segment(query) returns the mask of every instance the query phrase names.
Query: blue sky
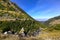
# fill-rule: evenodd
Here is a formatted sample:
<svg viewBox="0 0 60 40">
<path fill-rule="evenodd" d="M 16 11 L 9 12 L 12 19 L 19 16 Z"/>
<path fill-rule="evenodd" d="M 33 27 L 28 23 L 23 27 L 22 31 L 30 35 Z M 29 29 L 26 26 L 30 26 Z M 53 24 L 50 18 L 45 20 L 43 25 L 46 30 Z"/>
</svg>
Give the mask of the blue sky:
<svg viewBox="0 0 60 40">
<path fill-rule="evenodd" d="M 53 17 L 58 16 L 60 15 L 60 0 L 11 0 L 14 2 L 25 11 L 31 16 L 35 19 L 48 19 Z"/>
</svg>

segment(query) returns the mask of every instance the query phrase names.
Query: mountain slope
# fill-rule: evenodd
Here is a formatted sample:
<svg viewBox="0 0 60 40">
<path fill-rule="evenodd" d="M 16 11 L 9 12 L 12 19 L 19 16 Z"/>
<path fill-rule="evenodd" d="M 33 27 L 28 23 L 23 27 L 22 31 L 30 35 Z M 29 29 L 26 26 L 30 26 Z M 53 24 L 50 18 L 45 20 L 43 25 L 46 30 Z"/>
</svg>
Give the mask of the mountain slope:
<svg viewBox="0 0 60 40">
<path fill-rule="evenodd" d="M 29 21 L 29 18 L 33 19 L 27 14 L 25 13 L 27 12 L 25 12 L 15 4 L 11 2 L 5 3 L 7 2 L 2 1 L 1 3 L 0 1 L 0 13 L 4 13 L 2 14 L 0 14 L 1 16 L 5 16 L 9 17 L 13 18 L 22 19 L 23 18 L 24 19 L 28 19 Z M 7 5 L 8 5 L 8 6 L 7 7 Z M 4 12 L 1 12 L 2 11 Z M 13 16 L 14 17 L 12 17 L 12 16 Z"/>
<path fill-rule="evenodd" d="M 28 33 L 32 33 L 32 32 L 37 30 L 41 27 L 44 28 L 44 25 L 39 22 L 35 20 L 24 11 L 20 8 L 14 3 L 9 1 L 10 0 L 6 1 L 8 0 L 1 0 L 0 3 L 0 30 L 4 31 L 13 30 L 15 32 L 19 32 L 22 27 L 26 30 L 24 31 Z"/>
<path fill-rule="evenodd" d="M 60 24 L 60 16 L 56 16 L 56 17 L 50 19 L 45 22 L 45 23 L 51 25 L 49 24 L 53 25 L 56 24 Z"/>
<path fill-rule="evenodd" d="M 45 22 L 46 25 L 49 26 L 48 29 L 53 30 L 60 30 L 60 16 L 56 16 L 56 17 L 50 19 Z"/>
</svg>

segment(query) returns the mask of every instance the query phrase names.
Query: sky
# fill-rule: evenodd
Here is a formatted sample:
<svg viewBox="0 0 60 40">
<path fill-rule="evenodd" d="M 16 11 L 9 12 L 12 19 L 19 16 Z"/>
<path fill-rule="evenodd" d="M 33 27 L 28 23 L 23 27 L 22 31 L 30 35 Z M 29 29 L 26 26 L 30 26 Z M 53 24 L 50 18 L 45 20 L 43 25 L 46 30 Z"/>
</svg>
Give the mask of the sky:
<svg viewBox="0 0 60 40">
<path fill-rule="evenodd" d="M 60 0 L 10 0 L 15 3 L 26 12 L 32 17 L 35 19 L 39 19 L 37 20 L 42 19 L 44 20 L 45 19 L 46 20 L 53 17 L 58 16 L 60 15 Z"/>
</svg>

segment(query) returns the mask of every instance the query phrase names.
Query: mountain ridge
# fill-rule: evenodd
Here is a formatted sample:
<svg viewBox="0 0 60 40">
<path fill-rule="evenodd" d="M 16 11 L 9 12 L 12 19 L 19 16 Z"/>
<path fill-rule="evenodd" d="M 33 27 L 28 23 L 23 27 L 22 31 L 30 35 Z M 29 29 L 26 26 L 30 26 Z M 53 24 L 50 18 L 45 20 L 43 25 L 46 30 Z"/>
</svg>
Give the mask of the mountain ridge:
<svg viewBox="0 0 60 40">
<path fill-rule="evenodd" d="M 4 31 L 2 32 L 12 30 L 15 32 L 18 32 L 18 34 L 22 27 L 23 27 L 25 31 L 26 32 L 30 34 L 31 34 L 35 31 L 39 29 L 41 26 L 41 28 L 45 28 L 43 24 L 37 21 L 30 16 L 23 10 L 20 8 L 14 3 L 8 0 L 8 3 L 7 0 L 5 0 L 7 1 L 4 0 L 0 1 L 0 30 Z"/>
<path fill-rule="evenodd" d="M 51 31 L 56 30 L 60 30 L 60 15 L 55 17 L 54 17 L 46 21 L 44 24 L 47 25 L 49 30 Z"/>
</svg>

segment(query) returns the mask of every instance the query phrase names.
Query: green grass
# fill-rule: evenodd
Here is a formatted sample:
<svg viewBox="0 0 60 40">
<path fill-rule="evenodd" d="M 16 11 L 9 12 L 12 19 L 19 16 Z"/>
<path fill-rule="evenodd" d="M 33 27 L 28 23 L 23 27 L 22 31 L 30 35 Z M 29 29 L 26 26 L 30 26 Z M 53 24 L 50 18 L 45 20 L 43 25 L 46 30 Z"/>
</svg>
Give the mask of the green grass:
<svg viewBox="0 0 60 40">
<path fill-rule="evenodd" d="M 3 10 L 5 9 L 5 5 L 4 7 L 0 2 L 0 9 Z"/>
<path fill-rule="evenodd" d="M 34 31 L 35 31 L 41 27 L 39 26 L 43 26 L 42 25 L 37 23 L 37 22 L 29 20 L 21 21 L 23 20 L 19 21 L 18 20 L 14 21 L 0 21 L 0 29 L 4 31 L 8 30 L 12 30 L 12 28 L 15 32 L 19 32 L 22 27 L 24 28 L 27 33 L 30 31 L 30 33 Z"/>
<path fill-rule="evenodd" d="M 15 11 L 15 10 L 13 7 L 9 7 L 10 12 L 11 11 Z"/>
</svg>

